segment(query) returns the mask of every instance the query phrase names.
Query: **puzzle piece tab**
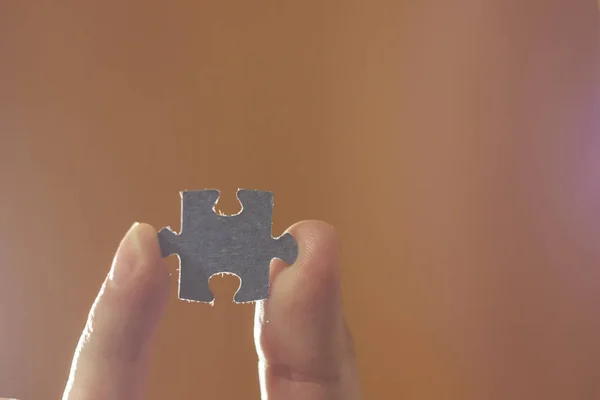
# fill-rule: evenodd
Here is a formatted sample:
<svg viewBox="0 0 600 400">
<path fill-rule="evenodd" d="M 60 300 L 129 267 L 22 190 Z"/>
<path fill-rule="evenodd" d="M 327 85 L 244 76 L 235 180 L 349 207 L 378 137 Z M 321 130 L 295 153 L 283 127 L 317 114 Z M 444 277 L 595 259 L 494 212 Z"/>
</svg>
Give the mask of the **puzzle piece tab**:
<svg viewBox="0 0 600 400">
<path fill-rule="evenodd" d="M 291 234 L 286 233 L 277 238 L 272 237 L 273 192 L 239 189 L 236 195 L 243 208 L 238 214 L 229 216 L 219 215 L 215 212 L 215 205 L 219 197 L 219 190 L 212 190 L 181 191 L 181 233 L 175 233 L 168 226 L 160 230 L 158 236 L 163 258 L 176 253 L 180 258 L 179 279 L 179 298 L 185 300 L 212 303 L 215 298 L 207 283 L 211 276 L 221 273 L 229 273 L 237 275 L 241 281 L 240 287 L 234 296 L 234 302 L 239 303 L 251 302 L 267 298 L 269 293 L 269 269 L 271 260 L 276 257 L 288 264 L 294 263 L 298 255 L 297 243 Z"/>
</svg>

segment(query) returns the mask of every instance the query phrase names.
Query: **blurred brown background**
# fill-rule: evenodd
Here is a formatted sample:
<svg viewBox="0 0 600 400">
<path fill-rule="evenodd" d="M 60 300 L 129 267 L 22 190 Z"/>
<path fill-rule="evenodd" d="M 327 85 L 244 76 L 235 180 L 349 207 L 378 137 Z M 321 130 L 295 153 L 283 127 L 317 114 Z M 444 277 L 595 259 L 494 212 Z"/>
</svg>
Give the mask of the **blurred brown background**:
<svg viewBox="0 0 600 400">
<path fill-rule="evenodd" d="M 446 2 L 352 1 L 94 2 L 0 2 L 0 188 L 0 395 L 31 399 L 59 398 L 65 384 L 73 351 L 91 305 L 122 235 L 134 220 L 179 228 L 179 190 L 212 187 L 222 189 L 221 210 L 236 212 L 235 188 L 243 187 L 275 191 L 275 234 L 302 218 L 321 218 L 337 226 L 343 241 L 345 307 L 356 341 L 365 396 L 369 399 L 600 399 L 599 224 L 600 206 L 598 118 L 594 108 L 598 13 L 595 1 L 485 1 Z M 228 276 L 210 281 L 217 298 L 215 308 L 176 301 L 176 278 L 171 301 L 156 342 L 149 398 L 259 399 L 255 355 L 252 339 L 253 308 L 230 303 L 239 282 Z M 176 258 L 168 260 L 175 279 Z"/>
</svg>

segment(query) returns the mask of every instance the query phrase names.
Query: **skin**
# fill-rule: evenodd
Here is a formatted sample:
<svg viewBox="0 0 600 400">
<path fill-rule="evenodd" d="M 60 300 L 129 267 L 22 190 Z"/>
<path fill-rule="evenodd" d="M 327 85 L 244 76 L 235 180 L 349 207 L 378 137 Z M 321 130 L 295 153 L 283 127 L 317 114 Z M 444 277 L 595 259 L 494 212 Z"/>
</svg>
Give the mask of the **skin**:
<svg viewBox="0 0 600 400">
<path fill-rule="evenodd" d="M 328 224 L 317 221 L 305 221 L 296 224 L 288 230 L 298 241 L 299 255 L 295 263 L 288 267 L 279 262 L 274 262 L 271 269 L 272 285 L 270 298 L 256 304 L 255 334 L 262 398 L 271 400 L 332 399 L 361 400 L 352 338 L 344 319 L 340 295 L 338 255 L 338 240 L 334 229 Z M 73 359 L 70 376 L 62 400 L 140 400 L 145 398 L 148 363 L 148 351 L 157 326 L 163 314 L 169 294 L 169 274 L 165 263 L 161 256 L 155 228 L 147 224 L 134 224 L 122 240 L 116 252 L 112 266 L 93 305 Z"/>
</svg>

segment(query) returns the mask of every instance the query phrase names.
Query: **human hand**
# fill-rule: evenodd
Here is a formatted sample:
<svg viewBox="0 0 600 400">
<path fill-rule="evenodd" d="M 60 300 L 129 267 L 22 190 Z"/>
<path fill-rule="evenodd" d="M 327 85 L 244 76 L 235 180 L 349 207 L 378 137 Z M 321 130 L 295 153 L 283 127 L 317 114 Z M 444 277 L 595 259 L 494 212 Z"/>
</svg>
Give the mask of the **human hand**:
<svg viewBox="0 0 600 400">
<path fill-rule="evenodd" d="M 288 230 L 298 241 L 299 253 L 296 263 L 289 267 L 278 261 L 272 263 L 270 298 L 257 303 L 255 317 L 255 343 L 259 360 L 259 373 L 262 398 L 271 400 L 326 399 L 360 400 L 361 396 L 351 335 L 346 326 L 342 310 L 340 293 L 337 236 L 329 225 L 316 221 L 306 221 L 294 225 Z M 169 294 L 169 273 L 160 253 L 156 230 L 148 224 L 136 224 L 128 231 L 118 248 L 110 271 L 93 305 L 75 353 L 67 386 L 62 400 L 141 400 L 145 398 L 148 350 L 157 325 L 163 313 Z"/>
</svg>

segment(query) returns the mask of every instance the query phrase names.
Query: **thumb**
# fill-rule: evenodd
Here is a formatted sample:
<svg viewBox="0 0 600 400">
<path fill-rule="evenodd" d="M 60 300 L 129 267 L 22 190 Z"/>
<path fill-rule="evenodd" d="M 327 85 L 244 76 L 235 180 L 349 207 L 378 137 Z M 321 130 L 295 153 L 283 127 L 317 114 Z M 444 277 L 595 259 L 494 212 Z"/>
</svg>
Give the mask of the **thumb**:
<svg viewBox="0 0 600 400">
<path fill-rule="evenodd" d="M 274 261 L 271 272 L 271 288 L 269 298 L 257 303 L 255 318 L 255 339 L 259 360 L 259 370 L 262 394 L 264 400 L 329 399 L 360 400 L 360 394 L 352 338 L 344 320 L 340 292 L 340 278 L 338 260 L 338 242 L 334 229 L 326 223 L 315 221 L 304 221 L 293 226 L 288 230 L 298 242 L 299 254 L 296 262 L 290 267 L 285 267 L 281 261 Z"/>
</svg>

